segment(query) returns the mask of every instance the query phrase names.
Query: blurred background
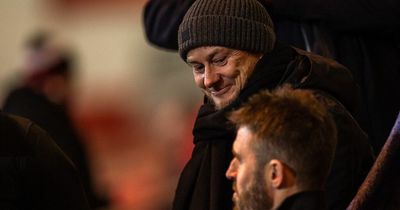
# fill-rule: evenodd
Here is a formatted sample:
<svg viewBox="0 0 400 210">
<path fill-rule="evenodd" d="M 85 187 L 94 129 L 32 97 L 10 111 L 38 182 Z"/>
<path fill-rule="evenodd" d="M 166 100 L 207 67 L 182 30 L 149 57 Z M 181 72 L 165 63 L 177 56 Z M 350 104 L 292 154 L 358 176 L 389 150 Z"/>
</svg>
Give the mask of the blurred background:
<svg viewBox="0 0 400 210">
<path fill-rule="evenodd" d="M 65 114 L 71 122 L 71 129 L 77 134 L 76 142 L 85 160 L 80 164 L 81 158 L 76 158 L 77 165 L 88 169 L 86 182 L 93 192 L 96 209 L 129 209 L 136 210 L 169 209 L 181 169 L 190 156 L 192 145 L 191 130 L 197 109 L 201 101 L 201 94 L 194 85 L 190 69 L 179 57 L 177 53 L 157 49 L 148 44 L 144 35 L 142 23 L 142 12 L 145 0 L 0 0 L 0 64 L 0 101 L 5 111 L 15 109 L 19 106 L 27 112 L 36 108 L 37 104 L 31 105 L 24 101 L 8 102 L 13 91 L 22 87 L 35 87 L 33 93 L 43 92 L 49 102 L 65 107 Z M 48 81 L 48 73 L 66 67 L 72 70 L 68 77 L 68 89 L 61 85 L 60 79 Z M 49 131 L 60 147 L 76 151 L 69 142 L 59 143 L 56 135 Z M 40 111 L 34 111 L 40 122 L 41 118 Z"/>
</svg>

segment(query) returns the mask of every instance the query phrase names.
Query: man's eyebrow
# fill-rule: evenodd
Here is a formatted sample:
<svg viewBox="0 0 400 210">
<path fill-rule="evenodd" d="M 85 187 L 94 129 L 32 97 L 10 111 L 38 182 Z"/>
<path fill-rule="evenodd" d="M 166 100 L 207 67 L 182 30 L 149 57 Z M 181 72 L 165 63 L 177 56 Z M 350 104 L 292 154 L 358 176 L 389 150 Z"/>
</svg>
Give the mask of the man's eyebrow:
<svg viewBox="0 0 400 210">
<path fill-rule="evenodd" d="M 195 64 L 199 64 L 201 63 L 195 60 L 192 60 L 188 59 L 187 58 L 186 63 L 191 65 Z"/>
<path fill-rule="evenodd" d="M 234 157 L 239 157 L 239 155 L 232 147 L 232 153 Z"/>
<path fill-rule="evenodd" d="M 208 55 L 207 58 L 209 60 L 213 59 L 217 54 L 221 54 L 222 55 L 230 57 L 229 56 L 231 55 L 231 51 L 225 50 L 226 49 L 217 48 Z"/>
<path fill-rule="evenodd" d="M 215 57 L 215 55 L 219 53 L 217 50 L 219 49 L 215 49 L 214 51 L 207 56 L 207 60 L 210 60 Z"/>
<path fill-rule="evenodd" d="M 225 52 L 221 52 L 219 48 L 217 48 L 213 50 L 212 49 L 211 53 L 206 56 L 206 60 L 208 61 L 215 57 L 216 55 L 216 54 L 220 53 L 224 53 Z M 190 64 L 194 64 L 201 63 L 196 61 L 197 60 L 192 60 L 189 58 L 187 58 L 186 63 Z"/>
</svg>

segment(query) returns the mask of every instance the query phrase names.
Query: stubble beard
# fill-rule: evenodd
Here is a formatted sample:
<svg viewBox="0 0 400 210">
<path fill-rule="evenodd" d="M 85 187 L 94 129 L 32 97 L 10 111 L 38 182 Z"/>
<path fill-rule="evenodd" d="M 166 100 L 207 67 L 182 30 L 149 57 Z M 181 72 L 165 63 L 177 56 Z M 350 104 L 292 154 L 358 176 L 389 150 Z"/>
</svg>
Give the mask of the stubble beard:
<svg viewBox="0 0 400 210">
<path fill-rule="evenodd" d="M 238 96 L 239 95 L 239 91 L 235 92 L 233 96 L 228 100 L 219 102 L 219 103 L 216 102 L 213 97 L 212 94 L 205 90 L 203 90 L 203 92 L 209 100 L 210 101 L 212 102 L 217 110 L 220 110 L 226 107 L 232 103 Z"/>
<path fill-rule="evenodd" d="M 262 170 L 257 170 L 258 172 L 256 173 L 251 185 L 248 190 L 244 191 L 239 194 L 238 195 L 237 200 L 234 200 L 234 210 L 268 210 L 272 208 L 272 200 L 269 198 L 265 181 L 263 177 Z"/>
</svg>

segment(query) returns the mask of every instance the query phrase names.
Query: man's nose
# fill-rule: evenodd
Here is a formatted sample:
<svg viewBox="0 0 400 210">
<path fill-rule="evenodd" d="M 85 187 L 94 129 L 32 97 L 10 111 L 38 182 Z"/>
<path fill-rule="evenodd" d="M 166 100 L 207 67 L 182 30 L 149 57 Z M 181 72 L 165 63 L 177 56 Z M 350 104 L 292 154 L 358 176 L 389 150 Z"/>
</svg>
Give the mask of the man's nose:
<svg viewBox="0 0 400 210">
<path fill-rule="evenodd" d="M 228 170 L 227 168 L 226 174 L 225 174 L 228 179 L 230 180 L 234 180 L 236 176 L 237 173 L 235 168 L 237 167 L 234 167 L 234 160 L 232 160 L 230 164 Z"/>
<path fill-rule="evenodd" d="M 207 88 L 211 88 L 219 80 L 220 76 L 212 67 L 208 66 L 205 67 L 204 82 L 204 86 Z"/>
</svg>

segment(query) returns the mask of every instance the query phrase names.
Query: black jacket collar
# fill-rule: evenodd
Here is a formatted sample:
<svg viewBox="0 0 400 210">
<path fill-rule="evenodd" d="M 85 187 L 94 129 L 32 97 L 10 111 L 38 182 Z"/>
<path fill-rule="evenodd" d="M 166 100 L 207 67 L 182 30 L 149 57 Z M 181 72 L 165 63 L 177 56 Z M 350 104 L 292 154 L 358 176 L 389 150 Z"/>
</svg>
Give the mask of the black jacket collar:
<svg viewBox="0 0 400 210">
<path fill-rule="evenodd" d="M 285 199 L 284 202 L 275 210 L 325 210 L 326 208 L 325 196 L 323 191 L 304 191 L 306 192 L 301 192 L 293 195 Z"/>
</svg>

